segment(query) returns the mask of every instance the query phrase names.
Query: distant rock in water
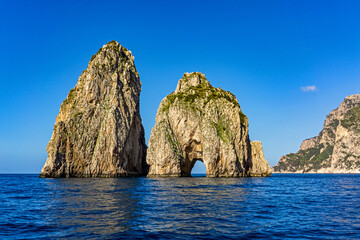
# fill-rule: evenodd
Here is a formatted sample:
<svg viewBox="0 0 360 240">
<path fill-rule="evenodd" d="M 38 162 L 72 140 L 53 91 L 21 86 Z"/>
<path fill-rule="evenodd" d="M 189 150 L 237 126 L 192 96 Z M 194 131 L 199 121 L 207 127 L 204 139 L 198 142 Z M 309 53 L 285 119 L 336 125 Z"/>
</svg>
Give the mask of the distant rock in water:
<svg viewBox="0 0 360 240">
<path fill-rule="evenodd" d="M 202 73 L 185 73 L 179 81 L 175 91 L 161 101 L 156 118 L 156 123 L 151 133 L 147 155 L 147 163 L 149 167 L 149 176 L 190 176 L 192 168 L 198 159 L 205 164 L 207 177 L 237 177 L 260 176 L 271 176 L 271 169 L 263 155 L 261 143 L 257 142 L 251 144 L 248 133 L 248 119 L 242 112 L 236 97 L 231 93 L 218 88 L 213 88 Z"/>
<path fill-rule="evenodd" d="M 260 141 L 255 141 L 251 142 L 251 159 L 250 176 L 256 176 L 254 177 L 261 176 L 270 176 L 272 171 L 268 162 L 265 158 L 264 156 L 262 144 Z"/>
<path fill-rule="evenodd" d="M 315 173 L 360 173 L 360 93 L 346 97 L 339 107 L 331 112 L 326 118 L 323 129 L 318 136 L 306 140 L 301 144 L 300 149 L 297 153 L 291 153 L 281 157 L 277 165 L 273 167 L 275 172 L 287 172 L 300 173 L 304 172 Z"/>
<path fill-rule="evenodd" d="M 147 169 L 145 160 L 146 154 L 146 147 L 143 128 L 139 111 L 139 99 L 141 88 L 141 83 L 135 67 L 133 54 L 114 40 L 103 46 L 91 59 L 87 68 L 80 76 L 76 85 L 70 92 L 61 106 L 55 124 L 51 139 L 47 147 L 48 157 L 40 175 L 42 177 L 106 177 L 139 176 L 146 175 Z"/>
</svg>

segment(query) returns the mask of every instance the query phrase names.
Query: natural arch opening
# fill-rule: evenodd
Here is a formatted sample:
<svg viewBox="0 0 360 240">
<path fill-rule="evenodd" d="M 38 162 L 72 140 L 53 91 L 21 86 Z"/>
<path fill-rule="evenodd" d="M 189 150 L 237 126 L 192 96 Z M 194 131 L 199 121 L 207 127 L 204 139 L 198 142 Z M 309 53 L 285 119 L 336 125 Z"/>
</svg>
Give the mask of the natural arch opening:
<svg viewBox="0 0 360 240">
<path fill-rule="evenodd" d="M 197 159 L 193 160 L 194 162 L 193 167 L 192 165 L 191 174 L 189 175 L 194 176 L 206 176 L 206 169 L 205 165 L 202 160 L 203 159 Z"/>
</svg>

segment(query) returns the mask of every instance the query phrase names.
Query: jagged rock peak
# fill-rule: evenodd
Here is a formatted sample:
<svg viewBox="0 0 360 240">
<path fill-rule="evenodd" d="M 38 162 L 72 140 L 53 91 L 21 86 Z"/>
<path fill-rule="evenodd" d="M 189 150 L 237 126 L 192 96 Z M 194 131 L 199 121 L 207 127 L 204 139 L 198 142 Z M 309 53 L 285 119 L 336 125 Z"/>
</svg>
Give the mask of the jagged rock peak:
<svg viewBox="0 0 360 240">
<path fill-rule="evenodd" d="M 139 111 L 139 99 L 141 88 L 141 83 L 134 64 L 134 58 L 130 52 L 115 41 L 111 41 L 100 49 L 91 59 L 86 70 L 81 74 L 75 87 L 71 89 L 67 97 L 61 105 L 59 114 L 56 118 L 53 135 L 47 147 L 48 158 L 41 172 L 41 177 L 109 177 L 146 175 L 147 171 L 145 160 L 146 148 L 144 137 L 144 132 Z"/>
<path fill-rule="evenodd" d="M 163 99 L 159 107 L 156 117 L 156 123 L 151 133 L 147 158 L 147 163 L 149 167 L 149 176 L 190 176 L 192 168 L 197 160 L 203 161 L 205 165 L 207 176 L 212 177 L 235 177 L 258 176 L 267 176 L 271 174 L 268 164 L 263 168 L 259 165 L 263 164 L 263 153 L 255 152 L 263 148 L 258 147 L 252 148 L 248 133 L 248 119 L 242 112 L 236 97 L 231 93 L 218 88 L 214 88 L 207 80 L 204 74 L 197 72 L 193 73 L 185 73 L 178 83 L 176 90 Z"/>
<path fill-rule="evenodd" d="M 346 97 L 339 107 L 328 114 L 325 120 L 323 128 L 319 135 L 303 141 L 297 154 L 291 153 L 281 157 L 277 165 L 273 167 L 275 172 L 292 172 L 333 173 L 360 173 L 360 93 Z"/>
<path fill-rule="evenodd" d="M 106 57 L 109 60 L 113 59 L 117 60 L 119 56 L 122 62 L 129 62 L 134 65 L 134 57 L 130 51 L 121 45 L 117 42 L 113 40 L 114 41 L 109 42 L 101 48 L 99 50 L 96 54 L 91 56 L 90 63 L 97 60 L 102 62 L 105 60 L 106 63 Z"/>
<path fill-rule="evenodd" d="M 195 72 L 191 73 L 184 73 L 183 77 L 178 81 L 178 84 L 176 88 L 175 93 L 178 93 L 183 91 L 187 91 L 192 88 L 200 86 L 203 87 L 212 87 L 210 83 L 208 81 L 203 73 Z"/>
</svg>

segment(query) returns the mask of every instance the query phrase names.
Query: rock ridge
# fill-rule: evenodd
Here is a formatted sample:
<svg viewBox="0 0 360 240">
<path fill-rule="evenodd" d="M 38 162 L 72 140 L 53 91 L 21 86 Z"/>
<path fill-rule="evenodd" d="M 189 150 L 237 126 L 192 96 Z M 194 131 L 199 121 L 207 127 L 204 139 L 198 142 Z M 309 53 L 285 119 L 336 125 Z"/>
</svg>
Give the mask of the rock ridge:
<svg viewBox="0 0 360 240">
<path fill-rule="evenodd" d="M 346 97 L 339 107 L 328 114 L 325 120 L 323 128 L 318 136 L 304 140 L 300 146 L 300 150 L 296 153 L 291 153 L 281 157 L 277 165 L 273 167 L 274 172 L 295 173 L 360 173 L 360 94 L 356 94 Z"/>
</svg>

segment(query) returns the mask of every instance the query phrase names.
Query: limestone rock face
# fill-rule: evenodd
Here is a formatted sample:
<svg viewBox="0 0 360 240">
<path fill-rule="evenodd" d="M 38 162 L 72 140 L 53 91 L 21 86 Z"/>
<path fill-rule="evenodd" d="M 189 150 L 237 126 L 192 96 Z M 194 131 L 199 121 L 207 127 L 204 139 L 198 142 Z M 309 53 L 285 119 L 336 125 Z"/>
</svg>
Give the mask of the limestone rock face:
<svg viewBox="0 0 360 240">
<path fill-rule="evenodd" d="M 360 94 L 355 94 L 345 98 L 338 108 L 332 111 L 326 118 L 323 129 L 318 136 L 306 140 L 300 145 L 300 150 L 296 153 L 291 153 L 281 157 L 277 165 L 273 167 L 275 172 L 289 172 L 329 173 L 360 173 Z"/>
<path fill-rule="evenodd" d="M 251 154 L 252 164 L 250 168 L 250 176 L 256 177 L 267 176 L 271 175 L 271 170 L 270 166 L 268 162 L 264 157 L 262 143 L 259 141 L 254 141 L 252 142 L 251 143 Z"/>
<path fill-rule="evenodd" d="M 87 68 L 80 76 L 76 85 L 70 92 L 60 108 L 60 112 L 56 118 L 53 134 L 47 147 L 48 157 L 40 175 L 42 177 L 107 177 L 136 176 L 147 175 L 147 166 L 145 161 L 146 153 L 146 147 L 143 128 L 139 111 L 139 97 L 141 89 L 141 83 L 135 67 L 133 54 L 114 40 L 102 47 L 97 54 L 92 57 Z"/>
<path fill-rule="evenodd" d="M 149 166 L 149 176 L 190 176 L 192 168 L 197 160 L 202 161 L 206 168 L 206 174 L 210 177 L 228 177 L 265 176 L 270 176 L 270 167 L 265 167 L 263 161 L 267 163 L 257 143 L 253 149 L 248 134 L 248 119 L 242 112 L 237 100 L 233 94 L 218 88 L 213 88 L 202 73 L 185 73 L 183 78 L 179 80 L 176 90 L 163 99 L 157 112 L 155 125 L 152 130 L 150 138 L 146 161 Z M 253 157 L 258 160 L 253 163 Z"/>
</svg>

